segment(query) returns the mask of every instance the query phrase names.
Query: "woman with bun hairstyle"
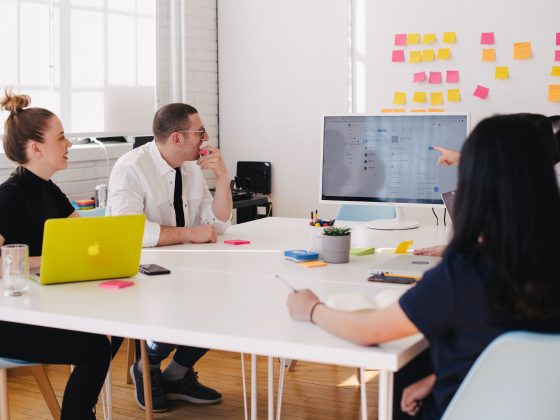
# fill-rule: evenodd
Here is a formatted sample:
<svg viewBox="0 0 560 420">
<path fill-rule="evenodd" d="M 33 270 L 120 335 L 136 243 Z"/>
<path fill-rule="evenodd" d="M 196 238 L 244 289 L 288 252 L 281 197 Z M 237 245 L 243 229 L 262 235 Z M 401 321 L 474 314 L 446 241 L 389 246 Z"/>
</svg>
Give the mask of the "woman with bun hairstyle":
<svg viewBox="0 0 560 420">
<path fill-rule="evenodd" d="M 6 181 L 0 185 L 0 245 L 20 243 L 29 245 L 31 267 L 39 267 L 44 225 L 47 219 L 79 216 L 63 193 L 50 179 L 57 171 L 68 168 L 68 150 L 72 145 L 65 136 L 60 119 L 50 111 L 42 108 L 29 108 L 30 98 L 24 95 L 16 95 L 7 90 L 0 102 L 0 108 L 10 113 L 5 123 L 3 139 L 3 145 L 7 157 L 19 165 Z M 17 359 L 44 364 L 74 364 L 75 368 L 68 379 L 63 398 L 61 419 L 95 419 L 95 406 L 110 364 L 111 356 L 111 343 L 106 336 L 9 322 L 0 321 L 0 357 Z"/>
</svg>

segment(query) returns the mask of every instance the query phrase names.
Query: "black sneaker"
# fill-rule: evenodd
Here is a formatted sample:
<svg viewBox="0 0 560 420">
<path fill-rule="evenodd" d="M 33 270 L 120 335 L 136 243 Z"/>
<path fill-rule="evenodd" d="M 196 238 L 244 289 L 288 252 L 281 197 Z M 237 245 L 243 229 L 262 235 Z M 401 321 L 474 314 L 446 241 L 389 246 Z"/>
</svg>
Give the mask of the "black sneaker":
<svg viewBox="0 0 560 420">
<path fill-rule="evenodd" d="M 168 381 L 164 380 L 162 384 L 165 395 L 168 400 L 180 400 L 198 404 L 210 404 L 220 402 L 222 395 L 215 390 L 200 384 L 198 380 L 198 373 L 189 368 L 183 379 L 176 381 Z"/>
<path fill-rule="evenodd" d="M 153 412 L 164 412 L 168 410 L 167 401 L 163 392 L 161 376 L 161 372 L 159 368 L 155 367 L 150 367 L 151 386 L 153 407 Z M 130 374 L 135 387 L 135 398 L 137 403 L 140 408 L 145 409 L 145 403 L 142 373 L 137 361 L 130 367 Z"/>
</svg>

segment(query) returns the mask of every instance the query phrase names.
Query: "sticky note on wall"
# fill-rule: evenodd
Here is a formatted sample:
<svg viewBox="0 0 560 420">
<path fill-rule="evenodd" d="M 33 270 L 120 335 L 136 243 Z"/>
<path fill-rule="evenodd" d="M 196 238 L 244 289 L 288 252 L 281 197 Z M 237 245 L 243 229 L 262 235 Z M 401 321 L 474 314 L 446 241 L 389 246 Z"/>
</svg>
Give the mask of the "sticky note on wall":
<svg viewBox="0 0 560 420">
<path fill-rule="evenodd" d="M 442 92 L 431 92 L 430 95 L 430 105 L 442 105 L 443 103 L 443 96 Z"/>
<path fill-rule="evenodd" d="M 447 101 L 450 102 L 458 102 L 461 100 L 461 96 L 460 89 L 451 89 L 447 91 Z"/>
<path fill-rule="evenodd" d="M 394 93 L 393 104 L 398 105 L 405 105 L 406 103 L 406 93 L 404 92 L 396 92 Z"/>
<path fill-rule="evenodd" d="M 509 77 L 509 71 L 508 66 L 496 66 L 495 71 L 495 78 L 498 79 L 508 79 Z"/>
<path fill-rule="evenodd" d="M 442 79 L 442 73 L 440 72 L 430 72 L 429 79 L 428 83 L 433 84 L 440 84 Z"/>
<path fill-rule="evenodd" d="M 425 103 L 426 101 L 426 93 L 424 92 L 414 92 L 412 100 L 412 102 L 417 103 Z"/>
<path fill-rule="evenodd" d="M 454 32 L 444 32 L 443 35 L 443 43 L 451 44 L 455 44 L 456 42 L 456 33 Z"/>
<path fill-rule="evenodd" d="M 548 90 L 548 101 L 553 102 L 560 102 L 560 85 L 549 85 Z"/>
<path fill-rule="evenodd" d="M 393 50 L 392 53 L 392 62 L 404 62 L 405 60 L 405 54 L 404 50 Z"/>
<path fill-rule="evenodd" d="M 494 32 L 485 32 L 481 33 L 481 44 L 486 45 L 490 45 L 495 43 L 495 41 Z"/>
<path fill-rule="evenodd" d="M 446 83 L 458 83 L 459 81 L 459 71 L 455 70 L 448 70 L 446 73 Z"/>
<path fill-rule="evenodd" d="M 426 79 L 426 73 L 424 72 L 415 72 L 413 76 L 413 82 L 416 83 L 424 82 Z"/>
<path fill-rule="evenodd" d="M 514 49 L 514 59 L 530 59 L 532 55 L 532 51 L 531 44 L 530 42 L 522 42 L 518 43 L 514 43 L 513 45 Z"/>
<path fill-rule="evenodd" d="M 560 66 L 553 66 L 551 70 L 551 74 L 550 75 L 554 77 L 560 77 Z"/>
<path fill-rule="evenodd" d="M 556 52 L 555 50 L 554 61 L 560 61 L 560 50 L 557 50 Z"/>
<path fill-rule="evenodd" d="M 556 35 L 556 43 L 554 43 L 558 46 L 560 46 L 560 32 L 557 32 Z"/>
<path fill-rule="evenodd" d="M 436 34 L 430 33 L 432 34 L 424 34 L 422 40 L 422 44 L 431 44 L 435 43 L 436 39 Z"/>
<path fill-rule="evenodd" d="M 439 48 L 438 51 L 437 56 L 438 60 L 449 60 L 451 57 L 451 52 L 450 48 Z"/>
<path fill-rule="evenodd" d="M 409 56 L 409 62 L 412 63 L 418 63 L 422 62 L 422 58 L 421 51 L 410 51 Z"/>
<path fill-rule="evenodd" d="M 496 59 L 496 53 L 495 49 L 491 48 L 493 49 L 483 49 L 482 52 L 482 61 L 490 62 L 494 62 Z"/>
<path fill-rule="evenodd" d="M 486 99 L 488 96 L 489 92 L 489 88 L 486 87 L 478 84 L 474 92 L 473 93 L 474 96 L 479 98 L 482 99 Z"/>
<path fill-rule="evenodd" d="M 410 33 L 412 34 L 407 34 L 407 44 L 409 45 L 418 44 L 420 41 L 420 34 L 416 33 Z"/>
<path fill-rule="evenodd" d="M 407 34 L 395 34 L 394 41 L 394 45 L 398 46 L 402 46 L 407 45 Z"/>
<path fill-rule="evenodd" d="M 435 57 L 435 52 L 433 49 L 429 49 L 427 50 L 422 50 L 422 61 L 425 62 L 429 61 L 433 61 Z"/>
</svg>

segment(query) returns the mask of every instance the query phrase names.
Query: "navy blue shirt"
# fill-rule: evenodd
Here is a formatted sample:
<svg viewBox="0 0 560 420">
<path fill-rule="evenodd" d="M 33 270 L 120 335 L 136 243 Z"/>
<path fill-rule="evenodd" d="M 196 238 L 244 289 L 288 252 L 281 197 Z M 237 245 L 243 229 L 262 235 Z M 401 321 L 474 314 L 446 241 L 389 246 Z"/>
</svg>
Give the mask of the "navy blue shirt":
<svg viewBox="0 0 560 420">
<path fill-rule="evenodd" d="M 28 244 L 30 256 L 41 256 L 43 235 L 45 221 L 52 218 L 66 218 L 75 211 L 64 193 L 51 181 L 46 181 L 20 165 L 5 182 L 0 185 L 0 233 L 4 238 L 6 244 Z"/>
<path fill-rule="evenodd" d="M 439 265 L 426 273 L 421 281 L 402 296 L 399 302 L 401 307 L 411 321 L 429 341 L 432 365 L 437 378 L 433 391 L 435 402 L 435 412 L 425 413 L 424 418 L 440 418 L 462 381 L 477 358 L 490 342 L 506 331 L 519 329 L 537 331 L 560 332 L 560 322 L 546 321 L 529 322 L 517 321 L 493 308 L 491 296 L 489 263 L 479 252 L 467 257 L 456 254 L 447 255 Z"/>
</svg>

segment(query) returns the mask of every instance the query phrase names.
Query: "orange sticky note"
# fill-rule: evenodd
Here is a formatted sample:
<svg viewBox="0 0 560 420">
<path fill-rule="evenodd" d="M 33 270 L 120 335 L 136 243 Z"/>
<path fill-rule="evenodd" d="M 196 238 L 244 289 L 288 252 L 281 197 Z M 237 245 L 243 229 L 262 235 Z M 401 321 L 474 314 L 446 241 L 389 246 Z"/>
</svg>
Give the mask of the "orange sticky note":
<svg viewBox="0 0 560 420">
<path fill-rule="evenodd" d="M 433 113 L 444 112 L 444 109 L 436 108 L 430 108 L 429 107 L 428 112 Z"/>
<path fill-rule="evenodd" d="M 444 32 L 443 35 L 443 43 L 451 44 L 455 44 L 456 42 L 456 32 Z"/>
<path fill-rule="evenodd" d="M 430 92 L 430 105 L 442 105 L 443 103 L 443 96 L 442 92 Z"/>
<path fill-rule="evenodd" d="M 522 42 L 518 43 L 514 43 L 513 45 L 514 49 L 514 59 L 530 59 L 532 55 L 532 51 L 531 44 L 530 42 Z"/>
<path fill-rule="evenodd" d="M 408 240 L 410 241 L 403 241 L 398 244 L 394 252 L 395 254 L 399 254 L 406 253 L 410 247 L 415 242 L 412 240 Z"/>
<path fill-rule="evenodd" d="M 414 113 L 422 113 L 426 112 L 426 109 L 411 109 L 411 112 Z"/>
<path fill-rule="evenodd" d="M 556 77 L 560 77 L 560 66 L 552 66 L 551 73 L 550 75 Z"/>
<path fill-rule="evenodd" d="M 458 102 L 461 100 L 461 96 L 460 89 L 451 89 L 447 91 L 447 101 L 450 102 Z"/>
<path fill-rule="evenodd" d="M 416 33 L 411 33 L 413 34 L 407 34 L 407 44 L 409 45 L 414 44 L 418 44 L 420 41 L 420 34 Z"/>
<path fill-rule="evenodd" d="M 393 112 L 396 113 L 404 113 L 405 111 L 405 109 L 403 108 L 399 108 L 397 109 L 393 109 Z"/>
<path fill-rule="evenodd" d="M 551 102 L 560 102 L 560 85 L 549 85 L 548 88 L 548 101 Z"/>
<path fill-rule="evenodd" d="M 435 43 L 436 39 L 436 34 L 432 33 L 430 34 L 424 34 L 422 40 L 422 44 L 431 44 Z"/>
<path fill-rule="evenodd" d="M 426 101 L 426 92 L 414 92 L 412 100 L 412 102 L 419 103 L 425 103 Z"/>
<path fill-rule="evenodd" d="M 438 60 L 449 60 L 451 57 L 451 52 L 450 48 L 439 48 L 438 51 L 437 56 Z"/>
<path fill-rule="evenodd" d="M 317 261 L 309 261 L 297 263 L 300 267 L 309 268 L 323 267 L 329 265 L 323 261 L 315 260 Z"/>
<path fill-rule="evenodd" d="M 509 71 L 508 66 L 496 66 L 495 71 L 495 78 L 498 79 L 508 79 L 509 77 Z"/>
<path fill-rule="evenodd" d="M 393 112 L 392 109 L 388 108 L 383 108 L 385 109 L 381 109 L 381 113 L 389 113 Z"/>
<path fill-rule="evenodd" d="M 410 51 L 409 56 L 409 62 L 412 63 L 418 63 L 422 62 L 422 56 L 421 51 Z"/>
<path fill-rule="evenodd" d="M 398 105 L 405 105 L 406 103 L 406 93 L 404 92 L 395 92 L 394 95 L 393 104 Z"/>
<path fill-rule="evenodd" d="M 435 56 L 435 52 L 433 49 L 429 49 L 427 50 L 422 50 L 422 61 L 426 62 L 429 61 L 433 61 Z"/>
<path fill-rule="evenodd" d="M 483 49 L 482 52 L 482 61 L 490 62 L 494 62 L 496 59 L 496 53 L 495 49 Z"/>
</svg>

